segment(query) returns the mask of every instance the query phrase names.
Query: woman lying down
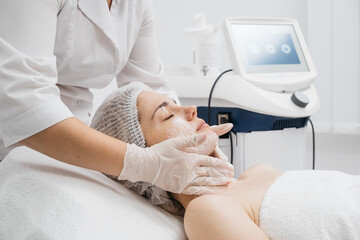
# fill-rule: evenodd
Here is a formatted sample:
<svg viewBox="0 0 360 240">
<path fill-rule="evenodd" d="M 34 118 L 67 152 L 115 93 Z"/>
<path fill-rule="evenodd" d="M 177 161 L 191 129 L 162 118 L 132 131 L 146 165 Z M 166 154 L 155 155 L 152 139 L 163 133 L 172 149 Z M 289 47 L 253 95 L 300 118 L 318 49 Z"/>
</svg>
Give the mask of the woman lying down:
<svg viewBox="0 0 360 240">
<path fill-rule="evenodd" d="M 150 200 L 153 204 L 157 205 L 174 214 L 184 214 L 184 224 L 186 233 L 189 239 L 217 239 L 221 240 L 262 239 L 307 239 L 360 239 L 360 176 L 353 176 L 333 171 L 295 171 L 283 172 L 266 165 L 256 165 L 244 171 L 238 179 L 231 182 L 226 186 L 218 187 L 207 186 L 216 193 L 202 197 L 168 193 L 151 184 L 142 182 L 137 183 L 121 182 L 126 186 Z M 153 92 L 140 83 L 134 83 L 117 90 L 106 99 L 96 113 L 91 126 L 104 133 L 142 147 L 148 147 L 175 136 L 190 135 L 203 132 L 210 131 L 209 126 L 201 119 L 197 118 L 197 111 L 195 106 L 179 106 L 171 99 Z M 206 151 L 206 145 L 203 150 Z"/>
</svg>

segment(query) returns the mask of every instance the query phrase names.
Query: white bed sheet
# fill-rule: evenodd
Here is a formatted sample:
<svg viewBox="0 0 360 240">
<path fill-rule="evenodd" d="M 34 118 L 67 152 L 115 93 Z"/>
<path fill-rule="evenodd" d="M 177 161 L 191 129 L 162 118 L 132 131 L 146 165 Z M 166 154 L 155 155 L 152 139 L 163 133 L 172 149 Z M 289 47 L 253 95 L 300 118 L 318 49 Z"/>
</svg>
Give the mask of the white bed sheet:
<svg viewBox="0 0 360 240">
<path fill-rule="evenodd" d="M 153 206 L 141 197 L 100 173 L 66 164 L 52 159 L 25 147 L 18 147 L 11 151 L 7 157 L 0 164 L 0 239 L 48 239 L 161 239 L 186 239 L 181 218 L 176 217 L 159 208 Z"/>
</svg>

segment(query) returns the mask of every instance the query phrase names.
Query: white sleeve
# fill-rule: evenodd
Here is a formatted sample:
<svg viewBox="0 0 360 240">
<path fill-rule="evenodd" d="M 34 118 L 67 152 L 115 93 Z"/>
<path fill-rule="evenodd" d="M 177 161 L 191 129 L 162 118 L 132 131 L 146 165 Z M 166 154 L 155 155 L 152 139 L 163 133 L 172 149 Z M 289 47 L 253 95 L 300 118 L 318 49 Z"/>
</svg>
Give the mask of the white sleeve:
<svg viewBox="0 0 360 240">
<path fill-rule="evenodd" d="M 0 133 L 6 147 L 14 144 L 45 129 L 62 120 L 72 116 L 70 110 L 64 105 L 60 99 L 60 93 L 56 86 L 57 80 L 56 57 L 53 55 L 56 31 L 57 19 L 57 14 L 62 5 L 58 0 L 13 0 L 9 1 L 0 1 L 0 113 Z"/>
<path fill-rule="evenodd" d="M 160 60 L 155 31 L 153 10 L 152 8 L 152 0 L 143 0 L 144 4 L 144 12 L 142 24 L 136 41 L 133 47 L 128 61 L 124 68 L 117 76 L 117 83 L 119 87 L 123 86 L 133 81 L 141 81 L 156 91 L 172 98 L 179 102 L 178 96 L 165 77 L 163 64 Z"/>
</svg>

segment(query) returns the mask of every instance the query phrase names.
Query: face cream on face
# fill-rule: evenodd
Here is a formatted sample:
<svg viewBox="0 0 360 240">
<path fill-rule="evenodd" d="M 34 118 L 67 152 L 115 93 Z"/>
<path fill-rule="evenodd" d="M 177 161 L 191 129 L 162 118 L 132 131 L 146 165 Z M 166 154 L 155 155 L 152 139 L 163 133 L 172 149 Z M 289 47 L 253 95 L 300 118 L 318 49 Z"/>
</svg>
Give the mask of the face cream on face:
<svg viewBox="0 0 360 240">
<path fill-rule="evenodd" d="M 165 106 L 160 107 L 162 108 L 162 109 L 165 113 L 169 113 L 167 110 Z"/>
<path fill-rule="evenodd" d="M 173 125 L 167 132 L 168 134 L 168 138 L 181 137 L 190 136 L 196 133 L 196 124 L 185 120 L 182 118 L 174 116 Z"/>
<path fill-rule="evenodd" d="M 187 121 L 182 118 L 178 117 L 174 117 L 173 124 L 173 125 L 168 131 L 168 138 L 181 137 L 190 136 L 196 134 L 196 124 L 192 122 Z M 195 147 L 191 147 L 184 150 L 190 153 L 195 153 L 205 155 L 209 155 L 213 152 L 218 141 L 218 136 L 214 133 L 210 131 L 206 139 L 201 145 Z"/>
</svg>

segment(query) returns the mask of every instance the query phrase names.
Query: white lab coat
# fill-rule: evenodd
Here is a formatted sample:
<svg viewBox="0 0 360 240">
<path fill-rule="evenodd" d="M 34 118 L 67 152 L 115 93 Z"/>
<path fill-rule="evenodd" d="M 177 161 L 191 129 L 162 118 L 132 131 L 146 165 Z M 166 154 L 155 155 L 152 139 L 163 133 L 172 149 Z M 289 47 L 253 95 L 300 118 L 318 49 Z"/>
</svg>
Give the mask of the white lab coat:
<svg viewBox="0 0 360 240">
<path fill-rule="evenodd" d="M 69 117 L 75 116 L 85 123 L 89 123 L 89 118 L 92 111 L 92 95 L 88 88 L 105 88 L 115 76 L 119 87 L 133 81 L 141 81 L 153 88 L 176 99 L 176 95 L 165 79 L 163 73 L 164 69 L 159 59 L 154 32 L 154 22 L 151 5 L 151 0 L 113 0 L 110 12 L 105 0 L 13 0 L 9 1 L 0 1 L 0 133 L 0 144 L 8 147 Z M 0 160 L 2 154 L 0 145 Z"/>
</svg>

